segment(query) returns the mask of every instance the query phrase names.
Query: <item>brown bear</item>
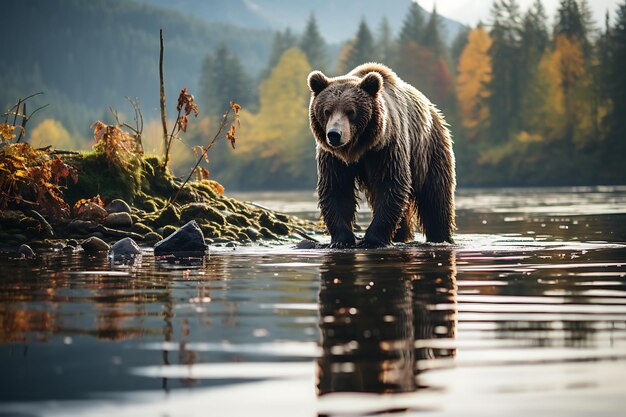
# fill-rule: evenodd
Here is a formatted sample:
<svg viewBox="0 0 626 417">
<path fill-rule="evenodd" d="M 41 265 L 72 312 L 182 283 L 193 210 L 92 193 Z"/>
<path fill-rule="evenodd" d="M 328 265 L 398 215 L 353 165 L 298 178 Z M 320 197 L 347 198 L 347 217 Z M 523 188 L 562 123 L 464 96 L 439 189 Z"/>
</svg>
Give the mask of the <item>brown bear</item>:
<svg viewBox="0 0 626 417">
<path fill-rule="evenodd" d="M 455 229 L 455 165 L 451 138 L 442 114 L 421 92 L 402 80 L 389 68 L 381 64 L 369 63 L 357 67 L 345 76 L 329 78 L 319 71 L 310 72 L 307 82 L 312 93 L 309 107 L 310 127 L 317 141 L 318 193 L 320 210 L 331 236 L 331 248 L 354 247 L 374 248 L 388 246 L 392 241 L 403 242 L 412 240 L 417 226 L 430 242 L 453 242 L 452 234 Z M 358 190 L 363 190 L 373 212 L 373 218 L 362 239 L 357 243 L 353 232 Z"/>
</svg>

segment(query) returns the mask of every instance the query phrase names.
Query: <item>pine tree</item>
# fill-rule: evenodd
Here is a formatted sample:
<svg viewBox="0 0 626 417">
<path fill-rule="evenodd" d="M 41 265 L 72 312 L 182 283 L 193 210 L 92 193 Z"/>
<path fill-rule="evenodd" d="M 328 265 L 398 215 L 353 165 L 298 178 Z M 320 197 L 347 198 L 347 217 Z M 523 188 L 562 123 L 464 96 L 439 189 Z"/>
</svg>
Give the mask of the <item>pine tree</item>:
<svg viewBox="0 0 626 417">
<path fill-rule="evenodd" d="M 236 102 L 243 106 L 250 104 L 253 99 L 251 82 L 244 70 L 240 60 L 236 55 L 231 54 L 226 44 L 221 44 L 218 48 L 214 55 L 208 53 L 203 62 L 200 84 L 201 94 L 201 101 L 205 105 L 206 113 L 213 115 L 221 115 L 228 107 L 230 101 Z"/>
<path fill-rule="evenodd" d="M 520 51 L 519 55 L 520 59 L 520 91 L 522 95 L 520 127 L 526 130 L 531 130 L 534 126 L 530 115 L 536 113 L 536 94 L 543 93 L 536 91 L 533 85 L 538 82 L 537 77 L 539 64 L 544 53 L 549 44 L 550 39 L 548 30 L 546 13 L 541 0 L 536 0 L 524 16 L 522 22 Z"/>
<path fill-rule="evenodd" d="M 378 38 L 376 44 L 377 55 L 381 63 L 388 65 L 392 65 L 395 55 L 396 46 L 393 37 L 391 27 L 387 18 L 383 17 L 380 23 L 378 31 Z"/>
<path fill-rule="evenodd" d="M 305 54 L 312 68 L 321 70 L 323 71 L 327 69 L 326 44 L 320 33 L 314 14 L 311 14 L 306 26 L 304 33 L 300 41 L 300 48 Z"/>
<path fill-rule="evenodd" d="M 623 116 L 626 115 L 626 71 L 624 70 L 626 67 L 626 0 L 619 5 L 617 12 L 616 22 L 612 29 L 610 40 L 610 56 L 609 60 L 611 63 L 608 79 L 610 98 L 612 102 L 612 109 L 609 118 L 611 123 L 612 139 L 616 141 L 621 149 L 626 149 L 626 123 Z"/>
<path fill-rule="evenodd" d="M 268 65 L 261 78 L 263 79 L 267 78 L 273 67 L 274 68 L 285 51 L 297 45 L 297 39 L 295 35 L 291 32 L 291 29 L 287 28 L 283 32 L 279 31 L 275 34 L 273 41 L 272 48 L 268 62 Z"/>
<path fill-rule="evenodd" d="M 575 0 L 561 0 L 559 8 L 557 12 L 556 21 L 554 29 L 554 35 L 555 39 L 559 35 L 564 35 L 571 38 L 576 37 L 582 46 L 587 58 L 591 52 L 591 45 L 589 36 L 593 30 L 593 26 L 592 13 L 586 0 L 579 2 Z"/>
<path fill-rule="evenodd" d="M 491 12 L 493 21 L 490 35 L 493 42 L 490 51 L 490 55 L 492 60 L 493 76 L 489 85 L 490 95 L 489 102 L 491 121 L 491 140 L 502 143 L 507 141 L 518 126 L 521 103 L 520 84 L 520 65 L 519 58 L 521 25 L 519 7 L 516 0 L 495 0 Z"/>
<path fill-rule="evenodd" d="M 422 44 L 426 47 L 430 49 L 434 52 L 436 56 L 443 56 L 445 47 L 440 34 L 440 20 L 435 6 L 434 7 L 424 31 L 422 39 Z"/>
<path fill-rule="evenodd" d="M 369 62 L 377 61 L 376 51 L 372 34 L 365 20 L 363 18 L 359 25 L 358 31 L 349 51 L 344 66 L 345 69 L 350 70 L 361 64 Z"/>
<path fill-rule="evenodd" d="M 460 57 L 468 43 L 468 38 L 470 31 L 468 28 L 462 28 L 459 32 L 453 41 L 450 50 L 451 57 L 452 63 L 452 68 L 458 68 Z M 483 27 L 482 23 L 479 23 L 477 27 Z"/>
<path fill-rule="evenodd" d="M 414 1 L 409 8 L 402 27 L 399 38 L 400 47 L 403 47 L 412 42 L 418 45 L 421 43 L 423 37 L 424 27 L 424 18 L 422 10 L 416 1 Z"/>
</svg>

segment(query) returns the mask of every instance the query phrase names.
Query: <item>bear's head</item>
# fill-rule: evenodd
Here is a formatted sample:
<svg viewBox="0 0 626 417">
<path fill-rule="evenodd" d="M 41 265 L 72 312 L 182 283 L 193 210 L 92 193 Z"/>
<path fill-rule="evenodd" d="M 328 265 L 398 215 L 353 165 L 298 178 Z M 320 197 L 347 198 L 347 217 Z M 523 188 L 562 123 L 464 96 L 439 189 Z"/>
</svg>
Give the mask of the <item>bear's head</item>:
<svg viewBox="0 0 626 417">
<path fill-rule="evenodd" d="M 308 77 L 308 85 L 311 92 L 311 98 L 309 110 L 311 129 L 320 147 L 325 150 L 331 152 L 349 164 L 358 161 L 366 151 L 376 147 L 379 143 L 385 130 L 386 110 L 384 101 L 382 97 L 383 78 L 378 72 L 370 72 L 362 77 L 348 76 L 329 78 L 319 71 L 312 71 Z"/>
</svg>

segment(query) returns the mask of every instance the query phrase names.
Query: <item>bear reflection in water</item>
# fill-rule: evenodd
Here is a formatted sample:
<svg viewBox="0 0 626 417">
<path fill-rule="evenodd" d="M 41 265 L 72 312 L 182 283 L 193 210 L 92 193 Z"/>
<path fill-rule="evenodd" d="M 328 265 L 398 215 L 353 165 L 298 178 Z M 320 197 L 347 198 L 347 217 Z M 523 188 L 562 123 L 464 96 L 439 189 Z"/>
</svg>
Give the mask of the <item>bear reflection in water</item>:
<svg viewBox="0 0 626 417">
<path fill-rule="evenodd" d="M 454 337 L 456 324 L 456 271 L 454 250 L 438 251 L 414 253 L 329 253 L 322 268 L 319 298 L 322 354 L 317 363 L 317 395 L 338 392 L 397 393 L 426 388 L 420 385 L 418 376 L 427 366 L 423 360 L 454 357 L 456 350 L 431 347 L 433 339 Z M 381 255 L 385 257 L 384 269 L 379 268 Z"/>
</svg>

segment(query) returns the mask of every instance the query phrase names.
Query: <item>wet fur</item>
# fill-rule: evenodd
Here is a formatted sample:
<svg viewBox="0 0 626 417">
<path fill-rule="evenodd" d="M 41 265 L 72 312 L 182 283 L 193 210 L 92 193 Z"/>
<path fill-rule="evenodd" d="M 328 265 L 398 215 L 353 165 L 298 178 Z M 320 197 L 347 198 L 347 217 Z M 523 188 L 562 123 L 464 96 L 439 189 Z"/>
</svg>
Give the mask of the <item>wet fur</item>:
<svg viewBox="0 0 626 417">
<path fill-rule="evenodd" d="M 363 190 L 373 211 L 373 219 L 359 245 L 366 247 L 381 247 L 393 241 L 403 242 L 412 240 L 416 229 L 422 231 L 429 242 L 451 242 L 455 224 L 454 193 L 455 187 L 455 172 L 451 138 L 443 117 L 437 109 L 422 93 L 403 81 L 390 69 L 384 65 L 371 63 L 359 66 L 345 76 L 329 78 L 318 72 L 310 73 L 309 84 L 312 91 L 310 106 L 310 125 L 317 142 L 318 185 L 319 206 L 331 236 L 331 247 L 350 247 L 356 245 L 353 228 L 357 203 L 357 189 Z M 326 142 L 326 125 L 325 110 L 343 110 L 348 108 L 357 108 L 356 120 L 351 121 L 350 129 L 352 136 L 346 145 L 335 149 Z M 383 87 L 372 95 L 370 90 L 379 81 Z"/>
</svg>

